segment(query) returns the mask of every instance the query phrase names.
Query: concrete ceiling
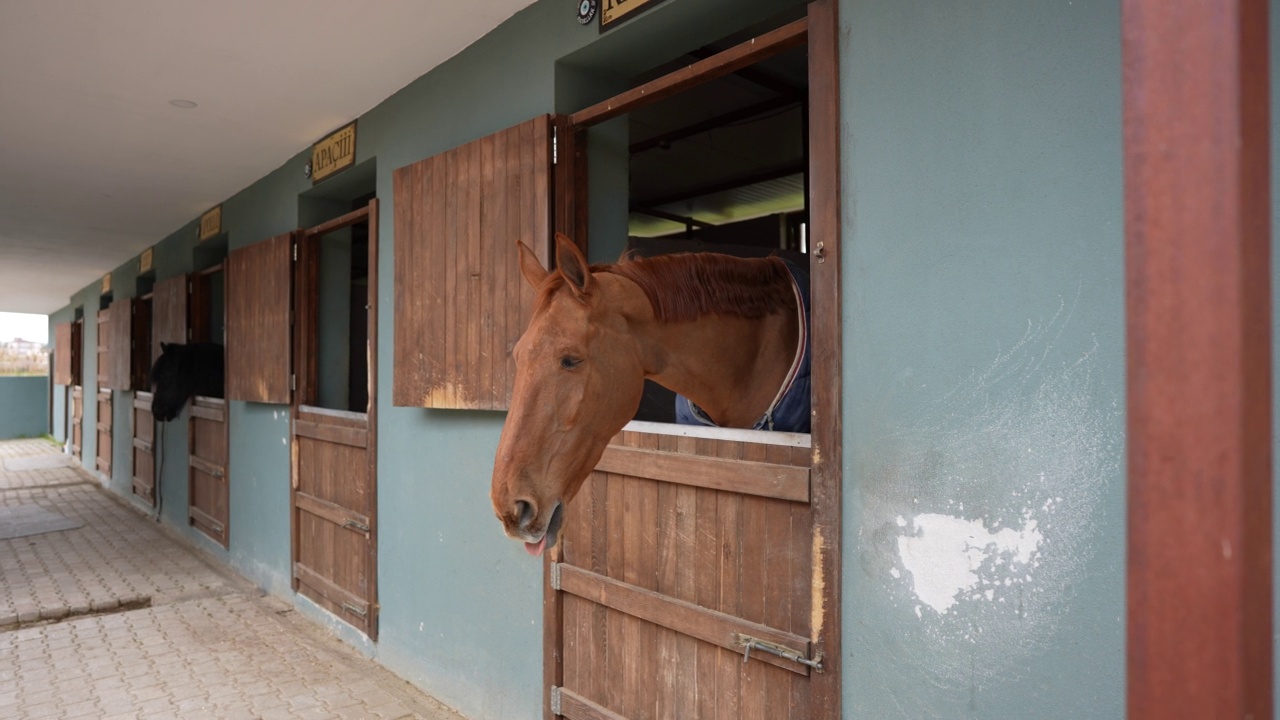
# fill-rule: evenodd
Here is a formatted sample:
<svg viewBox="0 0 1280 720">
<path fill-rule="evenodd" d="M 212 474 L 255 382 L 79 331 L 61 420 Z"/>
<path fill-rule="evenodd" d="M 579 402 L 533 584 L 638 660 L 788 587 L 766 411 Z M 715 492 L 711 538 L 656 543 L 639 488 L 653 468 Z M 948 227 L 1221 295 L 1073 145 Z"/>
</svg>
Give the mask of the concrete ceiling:
<svg viewBox="0 0 1280 720">
<path fill-rule="evenodd" d="M 374 4 L 334 0 L 7 0 L 0 4 L 0 311 L 50 313 L 65 305 L 75 292 L 275 168 L 327 132 L 356 117 L 481 37 L 532 0 L 380 0 Z M 174 107 L 171 99 L 197 102 L 194 110 Z"/>
</svg>

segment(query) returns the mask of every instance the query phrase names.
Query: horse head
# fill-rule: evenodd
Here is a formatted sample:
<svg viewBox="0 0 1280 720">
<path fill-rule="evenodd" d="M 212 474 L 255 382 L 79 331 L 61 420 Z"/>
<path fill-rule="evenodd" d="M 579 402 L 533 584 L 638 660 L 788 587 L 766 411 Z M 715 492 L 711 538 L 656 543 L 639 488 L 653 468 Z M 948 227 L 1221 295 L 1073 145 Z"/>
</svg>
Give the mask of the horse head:
<svg viewBox="0 0 1280 720">
<path fill-rule="evenodd" d="M 153 395 L 152 410 L 155 419 L 162 422 L 168 422 L 178 417 L 189 398 L 195 395 L 222 397 L 224 384 L 223 346 L 212 343 L 188 344 L 162 343 L 160 356 L 153 365 L 150 376 Z"/>
<path fill-rule="evenodd" d="M 545 271 L 530 249 L 519 242 L 521 272 L 539 296 L 527 330 L 513 348 L 516 370 L 512 401 L 497 450 L 490 499 L 507 535 L 526 543 L 526 549 L 534 556 L 555 545 L 563 519 L 563 507 L 577 492 L 600 459 L 609 440 L 634 416 L 643 395 L 644 369 L 640 350 L 629 329 L 631 311 L 650 307 L 637 290 L 627 294 L 619 277 L 605 273 L 593 275 L 584 255 L 567 237 L 557 234 L 557 271 Z"/>
</svg>

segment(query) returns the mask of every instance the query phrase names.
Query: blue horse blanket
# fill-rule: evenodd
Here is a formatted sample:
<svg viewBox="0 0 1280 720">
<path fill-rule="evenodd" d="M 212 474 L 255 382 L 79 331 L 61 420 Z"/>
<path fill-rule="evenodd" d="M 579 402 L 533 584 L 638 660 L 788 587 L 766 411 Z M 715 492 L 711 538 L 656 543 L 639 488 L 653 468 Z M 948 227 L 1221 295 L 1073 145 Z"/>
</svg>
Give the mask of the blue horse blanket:
<svg viewBox="0 0 1280 720">
<path fill-rule="evenodd" d="M 784 259 L 794 285 L 801 299 L 803 345 L 802 356 L 795 372 L 777 402 L 754 424 L 753 429 L 789 432 L 809 433 L 811 429 L 811 389 L 809 316 L 810 312 L 809 276 L 806 270 Z M 675 400 L 676 423 L 687 425 L 717 426 L 703 410 L 686 398 L 677 394 Z"/>
</svg>

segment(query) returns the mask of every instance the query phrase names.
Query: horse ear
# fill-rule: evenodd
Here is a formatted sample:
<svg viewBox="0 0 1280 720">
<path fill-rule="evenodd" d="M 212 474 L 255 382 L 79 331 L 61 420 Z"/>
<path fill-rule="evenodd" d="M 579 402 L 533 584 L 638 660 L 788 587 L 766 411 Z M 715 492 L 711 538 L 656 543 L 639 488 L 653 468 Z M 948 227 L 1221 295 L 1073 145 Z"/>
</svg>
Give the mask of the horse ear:
<svg viewBox="0 0 1280 720">
<path fill-rule="evenodd" d="M 568 237 L 562 233 L 556 233 L 556 262 L 560 273 L 564 276 L 575 293 L 580 296 L 589 294 L 592 289 L 593 283 L 589 265 L 585 257 L 575 243 Z"/>
<path fill-rule="evenodd" d="M 520 257 L 520 269 L 527 282 L 536 290 L 541 286 L 550 273 L 544 268 L 531 249 L 521 241 L 516 241 Z"/>
</svg>

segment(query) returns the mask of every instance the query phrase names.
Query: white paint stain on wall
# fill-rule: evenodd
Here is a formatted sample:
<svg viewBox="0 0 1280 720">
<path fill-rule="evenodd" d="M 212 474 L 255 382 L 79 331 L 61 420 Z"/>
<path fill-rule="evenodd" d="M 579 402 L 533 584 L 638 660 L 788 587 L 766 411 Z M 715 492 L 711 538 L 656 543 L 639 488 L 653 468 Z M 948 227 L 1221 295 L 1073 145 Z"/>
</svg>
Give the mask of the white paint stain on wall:
<svg viewBox="0 0 1280 720">
<path fill-rule="evenodd" d="M 989 678 L 1015 676 L 1028 659 L 1057 645 L 1057 632 L 1100 542 L 1122 542 L 1122 538 L 1099 539 L 1099 522 L 1109 484 L 1119 477 L 1123 443 L 1119 401 L 1100 383 L 1096 342 L 1071 357 L 1056 347 L 1072 313 L 1065 304 L 1056 316 L 1044 323 L 1029 322 L 1021 341 L 920 410 L 911 423 L 873 440 L 880 463 L 869 469 L 863 486 L 862 565 L 886 593 L 883 599 L 911 620 L 891 633 L 906 662 L 925 671 L 938 685 L 975 688 Z"/>
<path fill-rule="evenodd" d="M 914 534 L 898 537 L 898 550 L 902 563 L 909 575 L 913 590 L 919 601 L 938 613 L 945 613 L 963 597 L 994 599 L 996 589 L 1011 586 L 1014 575 L 1026 575 L 1036 563 L 1035 557 L 1044 538 L 1038 529 L 1036 520 L 1028 518 L 1020 529 L 1004 528 L 992 533 L 981 521 L 935 513 L 924 513 L 913 518 Z"/>
</svg>

